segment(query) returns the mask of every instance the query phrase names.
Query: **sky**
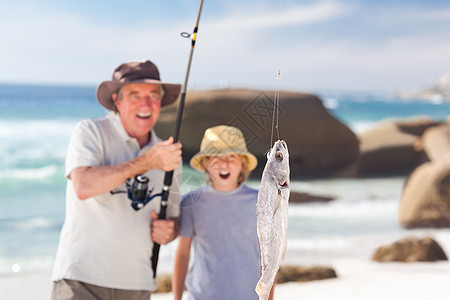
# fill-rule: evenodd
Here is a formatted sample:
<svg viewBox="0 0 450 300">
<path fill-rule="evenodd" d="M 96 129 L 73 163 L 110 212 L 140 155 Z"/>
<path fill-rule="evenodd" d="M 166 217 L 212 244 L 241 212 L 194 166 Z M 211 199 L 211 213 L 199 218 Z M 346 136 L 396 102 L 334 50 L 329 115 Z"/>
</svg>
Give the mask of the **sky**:
<svg viewBox="0 0 450 300">
<path fill-rule="evenodd" d="M 329 90 L 398 92 L 412 90 L 426 86 L 450 70 L 450 1 L 446 0 L 271 0 L 222 1 L 204 0 L 196 46 L 194 50 L 188 88 L 206 88 L 243 87 L 273 89 L 278 85 L 282 89 L 305 91 Z M 181 37 L 180 32 L 192 32 L 199 8 L 199 0 L 142 1 L 134 0 L 121 1 L 111 0 L 18 0 L 12 1 L 0 0 L 0 83 L 32 84 L 82 85 L 97 86 L 101 81 L 111 79 L 113 69 L 125 61 L 149 59 L 158 66 L 163 81 L 183 84 L 190 50 L 190 40 Z M 281 77 L 276 76 L 279 68 Z"/>
</svg>

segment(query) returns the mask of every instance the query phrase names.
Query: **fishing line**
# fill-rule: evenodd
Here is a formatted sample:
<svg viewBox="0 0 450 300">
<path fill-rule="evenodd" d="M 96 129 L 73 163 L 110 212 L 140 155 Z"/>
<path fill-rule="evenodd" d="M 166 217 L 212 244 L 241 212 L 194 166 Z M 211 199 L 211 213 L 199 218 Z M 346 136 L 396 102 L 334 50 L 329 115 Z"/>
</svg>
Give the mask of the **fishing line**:
<svg viewBox="0 0 450 300">
<path fill-rule="evenodd" d="M 278 44 L 278 65 L 276 79 L 276 84 L 273 103 L 274 102 L 272 121 L 271 140 L 270 146 L 274 145 L 273 144 L 274 129 L 276 129 L 277 135 L 277 140 L 281 139 L 280 138 L 279 129 L 279 115 L 280 97 L 279 80 L 281 72 L 281 22 L 282 15 L 281 11 L 282 5 L 281 0 L 279 2 L 279 21 Z"/>
<path fill-rule="evenodd" d="M 279 94 L 280 94 L 279 90 L 279 86 L 280 68 L 278 68 L 277 73 L 276 80 L 276 84 L 274 98 L 273 102 L 274 104 L 273 109 L 272 124 L 271 141 L 271 145 L 273 145 L 274 128 L 277 132 L 277 137 L 278 141 L 280 139 L 279 130 L 279 106 L 280 98 Z"/>
</svg>

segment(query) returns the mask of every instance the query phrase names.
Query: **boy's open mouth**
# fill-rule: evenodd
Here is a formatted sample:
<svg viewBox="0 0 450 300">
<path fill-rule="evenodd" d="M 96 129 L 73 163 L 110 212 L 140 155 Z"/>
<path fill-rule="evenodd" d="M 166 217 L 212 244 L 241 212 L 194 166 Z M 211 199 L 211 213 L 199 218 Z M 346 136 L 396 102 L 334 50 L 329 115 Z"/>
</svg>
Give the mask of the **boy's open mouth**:
<svg viewBox="0 0 450 300">
<path fill-rule="evenodd" d="M 220 172 L 219 176 L 223 179 L 227 179 L 230 175 L 230 173 L 228 172 Z"/>
</svg>

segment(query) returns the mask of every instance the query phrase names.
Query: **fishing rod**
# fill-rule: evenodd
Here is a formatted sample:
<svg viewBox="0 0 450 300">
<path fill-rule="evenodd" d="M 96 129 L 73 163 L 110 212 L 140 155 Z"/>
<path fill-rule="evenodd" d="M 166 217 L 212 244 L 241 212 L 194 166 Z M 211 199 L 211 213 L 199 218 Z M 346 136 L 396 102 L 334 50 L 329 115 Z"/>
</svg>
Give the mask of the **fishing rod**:
<svg viewBox="0 0 450 300">
<path fill-rule="evenodd" d="M 203 4 L 203 0 L 201 0 L 200 3 L 196 22 L 194 28 L 193 33 L 191 34 L 184 32 L 180 35 L 185 38 L 192 38 L 191 46 L 184 83 L 182 88 L 179 106 L 178 108 L 176 121 L 173 135 L 174 143 L 178 142 L 182 118 L 186 94 L 187 86 L 190 70 L 198 29 L 199 22 L 202 8 Z M 169 188 L 172 183 L 172 180 L 174 171 L 169 171 L 165 173 L 164 184 L 161 194 L 161 198 L 160 211 L 158 215 L 158 219 L 166 219 L 166 211 L 168 203 L 168 199 L 170 191 Z M 153 277 L 156 277 L 156 272 L 158 261 L 159 256 L 160 244 L 154 242 L 153 248 L 152 261 Z"/>
</svg>

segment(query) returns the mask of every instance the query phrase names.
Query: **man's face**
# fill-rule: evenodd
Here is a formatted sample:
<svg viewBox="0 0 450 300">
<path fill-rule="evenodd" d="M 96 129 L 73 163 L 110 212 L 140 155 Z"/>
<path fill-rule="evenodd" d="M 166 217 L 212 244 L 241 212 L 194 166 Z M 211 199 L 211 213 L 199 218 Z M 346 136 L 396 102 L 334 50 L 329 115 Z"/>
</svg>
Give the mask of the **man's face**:
<svg viewBox="0 0 450 300">
<path fill-rule="evenodd" d="M 129 84 L 122 87 L 121 98 L 120 100 L 114 93 L 113 98 L 120 116 L 121 121 L 125 129 L 130 136 L 136 138 L 140 141 L 147 140 L 149 131 L 151 130 L 158 120 L 160 113 L 161 101 L 160 86 L 156 84 L 141 83 Z"/>
</svg>

